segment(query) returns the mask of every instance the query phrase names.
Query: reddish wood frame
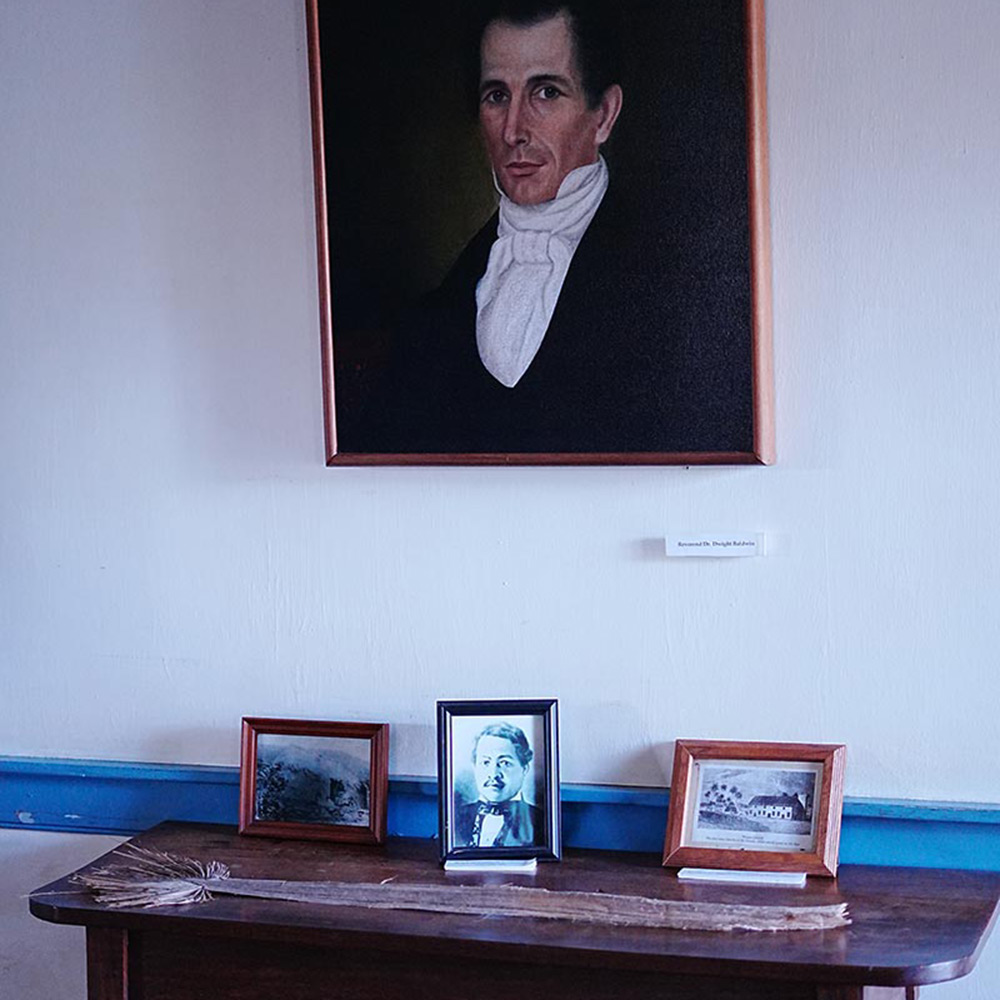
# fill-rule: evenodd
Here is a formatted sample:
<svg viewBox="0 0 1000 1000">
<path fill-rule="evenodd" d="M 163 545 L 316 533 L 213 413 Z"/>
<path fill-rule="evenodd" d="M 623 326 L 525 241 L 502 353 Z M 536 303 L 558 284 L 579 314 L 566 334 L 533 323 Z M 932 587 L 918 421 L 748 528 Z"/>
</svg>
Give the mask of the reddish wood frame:
<svg viewBox="0 0 1000 1000">
<path fill-rule="evenodd" d="M 831 877 L 837 874 L 846 749 L 843 744 L 818 744 L 677 740 L 670 794 L 669 816 L 663 854 L 663 865 L 670 867 L 688 866 L 744 870 L 792 871 Z M 708 760 L 795 762 L 818 762 L 823 765 L 817 814 L 815 850 L 811 852 L 713 848 L 688 846 L 683 843 L 685 820 L 690 810 L 698 807 L 690 786 L 694 763 Z"/>
<path fill-rule="evenodd" d="M 343 842 L 379 844 L 385 841 L 387 825 L 389 724 L 382 723 L 336 722 L 244 717 L 242 724 L 239 823 L 239 833 L 245 834 L 296 839 L 327 840 Z M 332 824 L 255 820 L 257 741 L 259 734 L 275 734 L 311 737 L 364 739 L 371 741 L 369 823 L 367 827 Z"/>
<path fill-rule="evenodd" d="M 338 447 L 334 390 L 334 346 L 330 280 L 327 174 L 325 151 L 318 0 L 305 0 L 312 134 L 322 374 L 326 461 L 327 466 L 354 465 L 704 465 L 772 464 L 776 461 L 773 370 L 771 256 L 765 31 L 765 0 L 743 0 L 746 35 L 747 186 L 749 199 L 753 440 L 750 452 L 502 453 L 461 454 L 445 453 L 404 454 L 342 453 Z"/>
</svg>

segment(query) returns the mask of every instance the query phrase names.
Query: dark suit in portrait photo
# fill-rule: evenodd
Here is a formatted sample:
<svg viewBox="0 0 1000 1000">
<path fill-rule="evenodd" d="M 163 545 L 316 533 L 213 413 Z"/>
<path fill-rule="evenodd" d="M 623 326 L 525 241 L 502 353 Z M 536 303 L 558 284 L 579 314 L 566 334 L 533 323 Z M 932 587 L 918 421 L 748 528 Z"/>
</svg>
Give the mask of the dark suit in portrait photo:
<svg viewBox="0 0 1000 1000">
<path fill-rule="evenodd" d="M 447 461 L 559 456 L 566 461 L 679 456 L 721 461 L 761 459 L 759 374 L 750 201 L 748 67 L 749 0 L 680 0 L 667 4 L 589 0 L 438 0 L 384 18 L 338 13 L 324 0 L 317 0 L 318 48 L 323 55 L 322 87 L 331 333 L 328 355 L 328 430 L 334 461 L 377 460 L 379 456 L 431 456 Z"/>
</svg>

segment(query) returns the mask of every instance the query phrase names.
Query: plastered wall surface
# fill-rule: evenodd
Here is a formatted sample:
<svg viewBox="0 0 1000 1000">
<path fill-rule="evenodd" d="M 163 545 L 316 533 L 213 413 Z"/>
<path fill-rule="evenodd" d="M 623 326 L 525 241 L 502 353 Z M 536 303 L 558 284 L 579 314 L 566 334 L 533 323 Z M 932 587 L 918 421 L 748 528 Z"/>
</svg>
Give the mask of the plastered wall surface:
<svg viewBox="0 0 1000 1000">
<path fill-rule="evenodd" d="M 393 724 L 392 772 L 434 773 L 433 703 L 438 697 L 559 696 L 564 780 L 663 786 L 677 736 L 846 742 L 848 795 L 998 801 L 996 769 L 1000 558 L 997 527 L 1000 353 L 1000 117 L 1000 7 L 991 0 L 768 0 L 778 465 L 767 469 L 324 469 L 304 17 L 299 0 L 56 0 L 43 4 L 0 0 L 0 76 L 5 154 L 0 171 L 0 753 L 235 764 L 242 714 L 383 720 Z M 665 533 L 712 528 L 767 531 L 770 554 L 756 560 L 666 561 Z M 0 850 L 31 853 L 34 833 L 2 836 Z M 987 996 L 972 983 L 937 989 L 940 997 Z M 43 931 L 27 923 L 18 932 L 36 953 Z"/>
</svg>

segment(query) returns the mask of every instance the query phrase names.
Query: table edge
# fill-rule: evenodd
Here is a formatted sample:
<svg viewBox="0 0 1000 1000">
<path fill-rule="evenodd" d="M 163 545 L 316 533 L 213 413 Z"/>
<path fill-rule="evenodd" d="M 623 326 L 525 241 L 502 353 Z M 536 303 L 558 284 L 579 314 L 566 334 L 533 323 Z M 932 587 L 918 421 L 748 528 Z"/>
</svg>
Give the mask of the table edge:
<svg viewBox="0 0 1000 1000">
<path fill-rule="evenodd" d="M 585 947 L 538 945 L 526 950 L 523 942 L 445 937 L 433 934 L 401 933 L 339 927 L 306 927 L 278 923 L 256 922 L 251 925 L 241 921 L 208 917 L 197 919 L 197 935 L 298 943 L 305 947 L 346 947 L 470 958 L 504 958 L 531 965 L 552 964 L 573 967 L 598 967 L 699 976 L 721 976 L 759 980 L 812 982 L 890 987 L 925 986 L 957 980 L 972 972 L 1000 914 L 999 900 L 974 952 L 926 964 L 902 966 L 838 966 L 745 959 L 712 959 L 703 957 L 615 951 Z M 37 897 L 65 880 L 56 880 L 28 895 L 28 911 L 37 918 L 58 925 L 184 935 L 192 930 L 188 906 L 171 908 L 172 912 L 136 909 L 79 909 L 57 901 L 75 892 L 53 893 L 53 899 L 42 900 Z"/>
</svg>

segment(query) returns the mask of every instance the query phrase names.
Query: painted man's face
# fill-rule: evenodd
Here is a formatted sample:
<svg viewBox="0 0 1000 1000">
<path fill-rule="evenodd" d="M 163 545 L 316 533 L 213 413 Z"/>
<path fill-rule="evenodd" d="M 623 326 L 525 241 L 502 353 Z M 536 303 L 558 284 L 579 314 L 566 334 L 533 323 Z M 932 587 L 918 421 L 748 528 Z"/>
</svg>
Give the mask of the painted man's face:
<svg viewBox="0 0 1000 1000">
<path fill-rule="evenodd" d="M 476 749 L 474 761 L 475 778 L 480 799 L 485 802 L 496 803 L 506 802 L 513 798 L 521 791 L 527 768 L 521 764 L 513 744 L 506 738 L 493 735 L 484 735 L 479 739 Z"/>
<path fill-rule="evenodd" d="M 564 178 L 572 169 L 596 162 L 600 145 L 609 137 L 620 107 L 621 90 L 612 86 L 596 109 L 589 109 L 576 63 L 570 23 L 564 12 L 529 27 L 502 21 L 490 22 L 482 38 L 479 119 L 486 149 L 501 189 L 512 201 L 526 206 L 554 199 Z"/>
</svg>

